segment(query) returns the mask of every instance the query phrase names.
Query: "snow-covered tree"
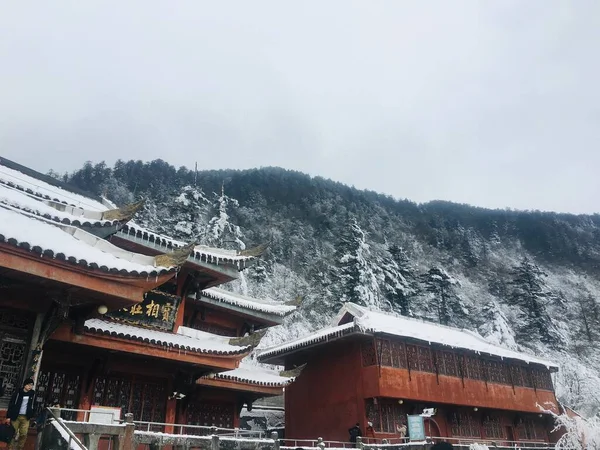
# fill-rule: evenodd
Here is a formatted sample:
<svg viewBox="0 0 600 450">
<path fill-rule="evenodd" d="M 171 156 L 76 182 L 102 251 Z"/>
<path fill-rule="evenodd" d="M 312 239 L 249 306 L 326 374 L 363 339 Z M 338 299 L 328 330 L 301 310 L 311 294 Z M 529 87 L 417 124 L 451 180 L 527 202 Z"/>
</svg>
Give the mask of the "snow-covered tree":
<svg viewBox="0 0 600 450">
<path fill-rule="evenodd" d="M 455 289 L 461 284 L 457 280 L 448 274 L 443 268 L 437 267 L 432 267 L 429 271 L 421 276 L 421 280 L 426 291 L 432 294 L 436 309 L 439 323 L 446 325 L 457 325 L 461 323 L 463 318 L 469 313 Z"/>
<path fill-rule="evenodd" d="M 481 316 L 483 323 L 478 329 L 489 342 L 508 348 L 516 349 L 517 345 L 516 345 L 514 333 L 508 319 L 494 299 L 485 304 L 481 311 Z"/>
<path fill-rule="evenodd" d="M 419 291 L 418 275 L 407 254 L 401 246 L 391 245 L 387 250 L 379 264 L 379 266 L 383 274 L 383 283 L 382 290 L 385 297 L 389 302 L 401 315 L 412 316 L 411 300 Z"/>
<path fill-rule="evenodd" d="M 571 313 L 572 318 L 576 324 L 574 332 L 574 343 L 575 349 L 578 354 L 584 354 L 597 349 L 600 344 L 600 305 L 592 295 L 578 297 L 573 303 Z"/>
<path fill-rule="evenodd" d="M 169 227 L 168 234 L 186 241 L 197 240 L 206 233 L 208 207 L 209 202 L 201 188 L 189 185 L 185 185 L 178 193 L 174 200 L 169 206 L 169 214 L 163 220 L 165 226 Z"/>
<path fill-rule="evenodd" d="M 335 265 L 333 277 L 335 285 L 333 290 L 339 304 L 350 302 L 365 306 L 381 306 L 378 282 L 375 269 L 371 261 L 370 247 L 366 240 L 366 235 L 355 219 L 351 219 L 342 232 L 335 251 Z"/>
<path fill-rule="evenodd" d="M 244 236 L 239 226 L 233 224 L 229 213 L 231 209 L 239 207 L 239 202 L 235 199 L 230 197 L 225 194 L 224 186 L 222 185 L 220 194 L 215 193 L 213 202 L 211 206 L 212 212 L 212 216 L 209 220 L 204 235 L 203 241 L 208 245 L 215 246 L 221 248 L 228 248 L 238 250 L 246 249 L 243 240 Z"/>
<path fill-rule="evenodd" d="M 515 323 L 516 338 L 519 343 L 525 344 L 530 343 L 535 339 L 547 344 L 559 345 L 561 338 L 547 311 L 547 306 L 554 294 L 546 287 L 543 278 L 548 275 L 526 256 L 518 266 L 513 267 L 511 273 L 512 277 L 511 284 L 513 289 L 508 302 L 512 305 L 519 307 L 519 323 Z"/>
</svg>

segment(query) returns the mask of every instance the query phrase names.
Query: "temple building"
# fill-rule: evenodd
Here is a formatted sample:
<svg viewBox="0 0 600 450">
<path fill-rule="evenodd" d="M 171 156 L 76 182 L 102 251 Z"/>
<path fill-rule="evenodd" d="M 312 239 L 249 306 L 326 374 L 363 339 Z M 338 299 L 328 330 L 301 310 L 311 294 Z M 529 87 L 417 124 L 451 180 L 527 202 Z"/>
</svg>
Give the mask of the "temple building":
<svg viewBox="0 0 600 450">
<path fill-rule="evenodd" d="M 96 197 L 0 157 L 0 375 L 7 394 L 0 400 L 0 409 L 5 409 L 11 394 L 28 375 L 36 379 L 38 409 L 56 398 L 64 408 L 88 410 L 92 406 L 114 407 L 133 414 L 136 421 L 153 422 L 147 426 L 156 431 L 171 432 L 175 423 L 233 428 L 238 426 L 240 410 L 260 398 L 281 395 L 284 387 L 293 380 L 294 372 L 286 375 L 240 363 L 256 346 L 268 327 L 281 323 L 284 316 L 295 310 L 295 305 L 254 299 L 231 293 L 216 287 L 238 278 L 239 272 L 250 266 L 265 249 L 260 247 L 244 251 L 231 251 L 182 242 L 152 232 L 134 223 L 133 218 L 143 205 L 139 203 L 119 208 L 102 198 Z M 66 412 L 66 419 L 84 419 L 82 414 Z"/>
<path fill-rule="evenodd" d="M 300 376 L 285 390 L 285 439 L 305 439 L 320 436 L 326 440 L 347 441 L 349 428 L 359 422 L 364 436 L 368 421 L 372 423 L 375 438 L 399 439 L 401 426 L 407 423 L 407 415 L 420 415 L 425 409 L 434 408 L 435 414 L 424 421 L 425 433 L 432 437 L 443 437 L 452 441 L 487 440 L 498 444 L 518 441 L 551 442 L 558 437 L 551 434 L 553 420 L 546 411 L 560 412 L 560 406 L 555 396 L 551 374 L 559 369 L 556 365 L 543 359 L 492 345 L 474 333 L 405 317 L 396 317 L 368 310 L 349 302 L 341 309 L 332 326 L 309 335 L 260 352 L 258 358 L 261 362 L 284 365 L 288 369 L 305 366 Z"/>
</svg>

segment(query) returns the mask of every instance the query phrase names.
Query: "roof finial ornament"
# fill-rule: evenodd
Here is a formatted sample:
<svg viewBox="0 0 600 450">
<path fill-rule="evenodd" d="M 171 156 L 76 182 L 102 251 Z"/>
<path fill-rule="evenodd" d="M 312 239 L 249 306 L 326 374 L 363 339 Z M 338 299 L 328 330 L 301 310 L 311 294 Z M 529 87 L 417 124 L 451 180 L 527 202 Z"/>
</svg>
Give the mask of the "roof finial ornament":
<svg viewBox="0 0 600 450">
<path fill-rule="evenodd" d="M 299 376 L 306 366 L 306 363 L 299 366 L 289 370 L 285 370 L 280 372 L 279 375 L 283 377 L 297 378 Z"/>
<path fill-rule="evenodd" d="M 197 243 L 193 241 L 188 244 L 182 247 L 176 249 L 170 253 L 166 253 L 155 256 L 155 265 L 163 267 L 171 267 L 175 266 L 178 267 L 182 266 L 193 251 Z"/>
<path fill-rule="evenodd" d="M 269 244 L 261 244 L 257 246 L 252 248 L 239 251 L 237 252 L 238 256 L 243 256 L 258 257 L 262 255 L 266 251 L 269 246 Z"/>
<path fill-rule="evenodd" d="M 126 222 L 130 221 L 139 210 L 141 210 L 145 203 L 146 199 L 142 199 L 137 202 L 126 205 L 122 207 L 105 211 L 102 214 L 102 220 L 117 220 L 122 222 Z"/>
<path fill-rule="evenodd" d="M 256 348 L 260 342 L 265 335 L 267 330 L 263 329 L 252 333 L 247 336 L 229 339 L 229 344 L 231 345 L 245 347 L 250 346 Z"/>
<path fill-rule="evenodd" d="M 293 306 L 297 307 L 301 306 L 302 303 L 304 299 L 303 296 L 299 295 L 294 299 L 284 303 L 284 305 L 289 306 Z"/>
</svg>

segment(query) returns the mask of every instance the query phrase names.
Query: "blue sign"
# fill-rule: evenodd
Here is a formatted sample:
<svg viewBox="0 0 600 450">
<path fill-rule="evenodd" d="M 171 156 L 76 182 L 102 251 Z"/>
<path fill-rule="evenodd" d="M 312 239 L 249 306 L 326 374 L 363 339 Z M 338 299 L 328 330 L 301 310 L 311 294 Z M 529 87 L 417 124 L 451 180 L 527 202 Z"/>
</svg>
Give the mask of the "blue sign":
<svg viewBox="0 0 600 450">
<path fill-rule="evenodd" d="M 425 433 L 424 420 L 422 416 L 418 415 L 407 415 L 408 423 L 408 431 L 409 437 L 411 441 L 425 441 Z"/>
</svg>

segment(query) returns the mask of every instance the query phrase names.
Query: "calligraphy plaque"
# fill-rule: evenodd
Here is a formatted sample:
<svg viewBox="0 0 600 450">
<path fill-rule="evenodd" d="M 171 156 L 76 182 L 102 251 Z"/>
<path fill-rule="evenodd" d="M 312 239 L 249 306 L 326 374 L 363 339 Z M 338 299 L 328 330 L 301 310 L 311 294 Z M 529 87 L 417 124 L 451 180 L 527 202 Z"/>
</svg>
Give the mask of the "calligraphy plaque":
<svg viewBox="0 0 600 450">
<path fill-rule="evenodd" d="M 173 331 L 175 320 L 181 297 L 159 291 L 153 290 L 145 294 L 143 302 L 107 314 L 110 318 L 140 326 L 168 331 Z"/>
</svg>

